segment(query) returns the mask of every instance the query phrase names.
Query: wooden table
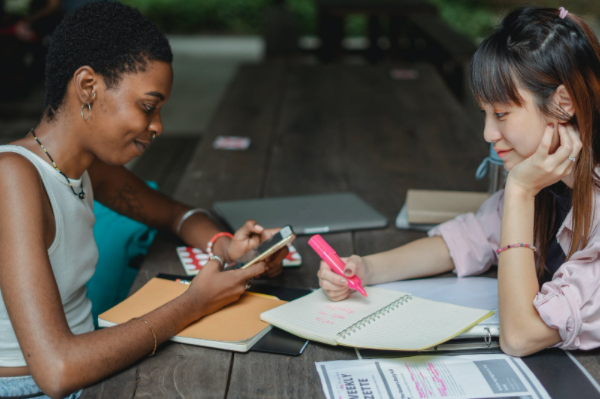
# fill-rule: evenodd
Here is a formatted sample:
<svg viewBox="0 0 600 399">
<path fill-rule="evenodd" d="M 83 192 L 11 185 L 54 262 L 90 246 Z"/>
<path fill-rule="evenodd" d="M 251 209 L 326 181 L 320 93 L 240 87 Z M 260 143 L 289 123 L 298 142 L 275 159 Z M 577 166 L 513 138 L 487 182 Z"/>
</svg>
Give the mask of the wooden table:
<svg viewBox="0 0 600 399">
<path fill-rule="evenodd" d="M 365 255 L 393 248 L 422 237 L 424 233 L 395 230 L 393 221 L 404 201 L 407 188 L 485 191 L 487 182 L 474 180 L 474 172 L 489 148 L 431 66 L 417 66 L 420 77 L 417 81 L 391 79 L 387 67 L 375 67 L 254 65 L 242 67 L 230 87 L 176 192 L 176 199 L 209 209 L 214 201 L 302 194 L 354 191 L 389 218 L 391 225 L 387 229 L 329 234 L 326 239 L 343 255 L 354 253 Z M 301 357 L 290 357 L 254 352 L 243 354 L 167 342 L 153 357 L 145 359 L 105 381 L 85 390 L 83 398 L 247 398 L 323 398 L 322 388 L 315 368 L 315 361 L 356 359 L 353 349 L 310 343 Z M 178 274 L 183 272 L 175 252 L 178 242 L 161 237 L 153 245 L 133 287 L 132 293 L 160 272 Z M 294 241 L 305 262 L 300 268 L 288 270 L 276 278 L 261 283 L 301 288 L 317 287 L 318 260 L 304 236 Z M 240 135 L 252 137 L 252 144 L 248 152 L 213 151 L 212 142 L 216 135 Z M 597 380 L 600 376 L 598 351 L 575 354 Z"/>
</svg>

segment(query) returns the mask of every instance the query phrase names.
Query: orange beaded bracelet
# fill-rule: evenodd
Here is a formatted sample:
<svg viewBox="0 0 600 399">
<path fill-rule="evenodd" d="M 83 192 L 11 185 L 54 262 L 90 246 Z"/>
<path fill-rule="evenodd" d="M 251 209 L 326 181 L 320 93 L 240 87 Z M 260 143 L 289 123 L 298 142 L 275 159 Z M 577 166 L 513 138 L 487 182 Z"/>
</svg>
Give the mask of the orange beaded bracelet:
<svg viewBox="0 0 600 399">
<path fill-rule="evenodd" d="M 217 240 L 222 237 L 228 237 L 232 239 L 233 237 L 234 236 L 230 233 L 226 232 L 222 232 L 215 234 L 207 244 L 207 251 L 206 251 L 209 256 L 209 257 L 214 255 L 213 251 L 213 247 Z"/>
</svg>

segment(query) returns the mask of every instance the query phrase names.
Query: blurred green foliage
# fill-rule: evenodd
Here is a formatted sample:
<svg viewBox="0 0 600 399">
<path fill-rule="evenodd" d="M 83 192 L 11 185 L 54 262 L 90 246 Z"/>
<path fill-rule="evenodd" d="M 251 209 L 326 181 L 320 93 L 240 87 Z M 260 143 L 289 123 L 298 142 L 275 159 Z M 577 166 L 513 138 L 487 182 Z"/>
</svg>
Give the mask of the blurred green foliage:
<svg viewBox="0 0 600 399">
<path fill-rule="evenodd" d="M 158 25 L 161 30 L 168 33 L 207 33 L 257 34 L 260 32 L 261 12 L 267 6 L 274 3 L 270 0 L 120 0 L 124 3 L 136 7 L 145 15 Z M 471 37 L 483 37 L 495 25 L 496 21 L 494 14 L 477 0 L 430 0 L 438 6 L 441 15 L 452 26 Z M 314 0 L 286 0 L 285 5 L 295 14 L 301 35 L 312 35 L 316 34 L 317 18 L 317 12 Z M 356 15 L 346 19 L 346 34 L 350 36 L 366 36 L 367 20 L 364 16 Z"/>
<path fill-rule="evenodd" d="M 429 0 L 433 3 L 437 5 L 440 16 L 452 27 L 456 30 L 474 39 L 478 39 L 487 37 L 500 20 L 500 15 L 487 6 L 485 1 L 477 0 Z"/>
<path fill-rule="evenodd" d="M 151 20 L 163 31 L 169 33 L 189 33 L 208 32 L 231 33 L 258 33 L 260 26 L 261 11 L 268 5 L 272 4 L 270 0 L 146 0 L 121 0 L 122 3 L 135 7 Z"/>
</svg>

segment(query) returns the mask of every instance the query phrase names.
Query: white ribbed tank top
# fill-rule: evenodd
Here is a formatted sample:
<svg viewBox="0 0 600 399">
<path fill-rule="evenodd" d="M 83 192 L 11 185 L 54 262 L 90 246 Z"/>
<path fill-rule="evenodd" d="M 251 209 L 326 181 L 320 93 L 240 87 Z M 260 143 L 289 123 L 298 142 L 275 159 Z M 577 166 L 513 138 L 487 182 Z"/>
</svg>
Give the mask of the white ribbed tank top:
<svg viewBox="0 0 600 399">
<path fill-rule="evenodd" d="M 54 241 L 48 251 L 50 261 L 59 291 L 63 307 L 69 327 L 74 334 L 80 334 L 94 330 L 91 314 L 91 301 L 87 298 L 85 285 L 94 273 L 98 259 L 98 251 L 93 234 L 95 219 L 93 211 L 93 193 L 90 179 L 87 171 L 78 179 L 70 179 L 76 193 L 79 193 L 82 183 L 87 197 L 83 200 L 75 196 L 69 187 L 65 178 L 43 159 L 23 147 L 11 145 L 0 146 L 0 153 L 9 152 L 20 154 L 34 164 L 40 175 L 51 203 L 55 219 L 56 229 Z M 9 318 L 5 304 L 0 291 L 0 367 L 14 367 L 27 366 Z"/>
</svg>

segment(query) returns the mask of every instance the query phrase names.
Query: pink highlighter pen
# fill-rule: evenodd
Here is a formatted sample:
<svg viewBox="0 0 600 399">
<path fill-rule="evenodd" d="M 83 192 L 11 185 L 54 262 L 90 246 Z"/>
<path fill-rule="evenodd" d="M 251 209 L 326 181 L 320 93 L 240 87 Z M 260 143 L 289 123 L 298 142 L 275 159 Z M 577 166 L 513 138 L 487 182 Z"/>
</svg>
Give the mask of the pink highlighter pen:
<svg viewBox="0 0 600 399">
<path fill-rule="evenodd" d="M 349 277 L 345 277 L 344 272 L 345 264 L 335 251 L 318 233 L 309 239 L 308 243 L 322 259 L 324 261 L 328 264 L 332 271 L 347 279 L 349 288 L 359 292 L 366 298 L 367 294 L 362 285 L 361 281 L 357 276 Z"/>
</svg>

